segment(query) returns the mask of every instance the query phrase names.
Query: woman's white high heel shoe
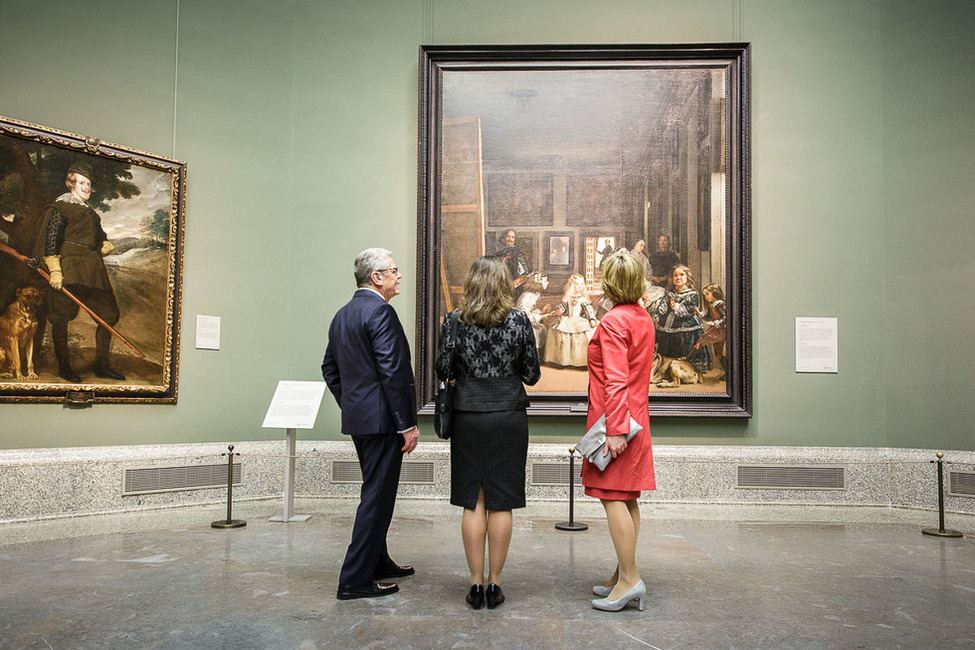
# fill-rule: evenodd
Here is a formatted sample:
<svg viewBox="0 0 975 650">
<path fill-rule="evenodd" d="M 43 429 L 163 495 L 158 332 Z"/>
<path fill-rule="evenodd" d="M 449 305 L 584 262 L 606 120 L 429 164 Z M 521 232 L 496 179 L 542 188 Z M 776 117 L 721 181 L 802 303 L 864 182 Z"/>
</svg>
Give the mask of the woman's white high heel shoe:
<svg viewBox="0 0 975 650">
<path fill-rule="evenodd" d="M 645 584 L 641 579 L 632 589 L 619 599 L 611 601 L 606 598 L 595 599 L 591 601 L 593 608 L 605 611 L 621 611 L 631 600 L 637 600 L 640 612 L 644 610 L 644 602 L 646 595 L 646 588 Z"/>
<path fill-rule="evenodd" d="M 592 593 L 600 597 L 604 598 L 608 596 L 613 591 L 614 586 L 597 585 L 592 587 Z"/>
</svg>

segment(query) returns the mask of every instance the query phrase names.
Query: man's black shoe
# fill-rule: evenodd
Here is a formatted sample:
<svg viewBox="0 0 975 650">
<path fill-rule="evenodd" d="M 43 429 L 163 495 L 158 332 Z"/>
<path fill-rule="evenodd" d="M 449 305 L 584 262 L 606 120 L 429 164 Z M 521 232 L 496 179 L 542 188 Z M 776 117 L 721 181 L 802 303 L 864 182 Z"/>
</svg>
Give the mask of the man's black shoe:
<svg viewBox="0 0 975 650">
<path fill-rule="evenodd" d="M 100 378 L 105 378 L 120 381 L 125 379 L 124 375 L 116 371 L 107 365 L 103 365 L 96 365 L 94 371 L 96 376 Z"/>
<path fill-rule="evenodd" d="M 59 376 L 66 381 L 70 383 L 81 383 L 81 378 L 76 374 L 69 368 L 61 368 L 59 371 Z"/>
<path fill-rule="evenodd" d="M 386 596 L 396 593 L 399 589 L 396 584 L 375 582 L 364 586 L 353 586 L 339 583 L 337 594 L 337 599 L 342 600 L 349 600 L 363 598 L 369 598 Z"/>
<path fill-rule="evenodd" d="M 405 577 L 415 575 L 415 570 L 413 566 L 398 565 L 393 565 L 376 571 L 376 580 L 381 580 Z"/>
</svg>

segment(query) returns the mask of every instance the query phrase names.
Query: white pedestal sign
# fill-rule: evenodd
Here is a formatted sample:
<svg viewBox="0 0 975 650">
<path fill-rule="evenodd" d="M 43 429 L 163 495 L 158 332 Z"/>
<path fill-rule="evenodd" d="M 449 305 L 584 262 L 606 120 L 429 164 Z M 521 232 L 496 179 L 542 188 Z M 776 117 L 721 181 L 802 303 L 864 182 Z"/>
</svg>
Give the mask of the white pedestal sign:
<svg viewBox="0 0 975 650">
<path fill-rule="evenodd" d="M 303 522 L 308 520 L 312 515 L 294 515 L 294 483 L 296 448 L 296 428 L 311 429 L 314 425 L 326 387 L 325 382 L 303 381 L 282 381 L 278 383 L 263 423 L 262 428 L 286 428 L 286 456 L 284 490 L 284 511 L 282 516 L 274 516 L 268 519 L 273 522 Z"/>
</svg>

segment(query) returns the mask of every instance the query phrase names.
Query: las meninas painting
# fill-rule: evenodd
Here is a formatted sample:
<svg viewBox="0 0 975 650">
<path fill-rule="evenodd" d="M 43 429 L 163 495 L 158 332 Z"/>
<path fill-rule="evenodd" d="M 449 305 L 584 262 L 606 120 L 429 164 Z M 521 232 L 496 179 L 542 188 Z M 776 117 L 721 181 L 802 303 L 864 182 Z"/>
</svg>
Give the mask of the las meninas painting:
<svg viewBox="0 0 975 650">
<path fill-rule="evenodd" d="M 607 255 L 623 249 L 635 255 L 645 267 L 646 289 L 642 304 L 657 325 L 650 409 L 662 415 L 750 416 L 750 328 L 749 321 L 747 44 L 721 46 L 520 47 L 496 46 L 426 46 L 421 48 L 420 245 L 429 254 L 420 256 L 418 332 L 421 391 L 429 401 L 431 347 L 441 319 L 462 300 L 463 277 L 476 255 L 497 255 L 506 261 L 514 279 L 517 304 L 532 319 L 542 367 L 542 379 L 529 390 L 534 414 L 568 414 L 583 411 L 587 388 L 587 345 L 604 313 L 613 306 L 601 291 L 601 265 Z"/>
<path fill-rule="evenodd" d="M 185 173 L 185 163 L 57 130 L 0 117 L 0 401 L 128 401 L 172 403 L 176 401 Z"/>
</svg>

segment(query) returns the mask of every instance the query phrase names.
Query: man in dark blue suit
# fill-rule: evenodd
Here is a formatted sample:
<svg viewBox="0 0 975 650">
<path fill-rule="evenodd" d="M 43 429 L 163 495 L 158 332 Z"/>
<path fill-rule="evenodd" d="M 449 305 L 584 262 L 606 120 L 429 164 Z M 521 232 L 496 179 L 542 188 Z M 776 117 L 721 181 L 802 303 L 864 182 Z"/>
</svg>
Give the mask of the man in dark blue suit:
<svg viewBox="0 0 975 650">
<path fill-rule="evenodd" d="M 379 581 L 412 575 L 414 567 L 397 565 L 389 556 L 386 537 L 393 513 L 404 452 L 411 453 L 416 447 L 418 436 L 415 382 L 406 335 L 396 313 L 387 301 L 399 293 L 400 275 L 388 250 L 373 247 L 362 252 L 354 260 L 354 273 L 358 288 L 351 301 L 339 310 L 331 322 L 322 368 L 323 377 L 341 408 L 341 432 L 352 437 L 362 471 L 363 481 L 350 544 L 340 573 L 337 599 L 345 600 L 389 595 L 398 591 L 398 585 Z"/>
</svg>

